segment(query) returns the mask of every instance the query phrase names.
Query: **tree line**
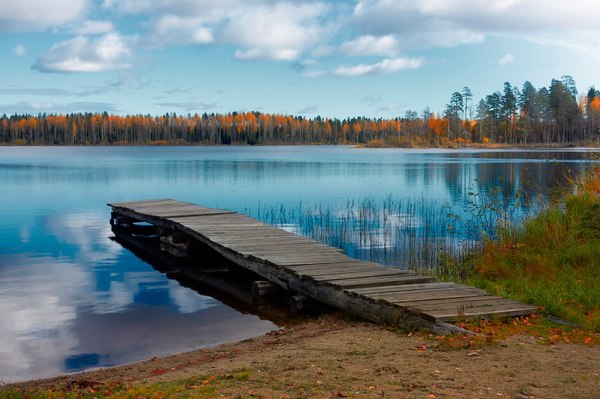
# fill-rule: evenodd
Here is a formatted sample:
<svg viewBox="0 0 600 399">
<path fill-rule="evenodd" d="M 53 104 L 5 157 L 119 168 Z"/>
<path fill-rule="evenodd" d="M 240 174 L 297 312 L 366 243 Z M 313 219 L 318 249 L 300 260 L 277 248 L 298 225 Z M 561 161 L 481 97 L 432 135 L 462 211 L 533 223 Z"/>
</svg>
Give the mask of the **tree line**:
<svg viewBox="0 0 600 399">
<path fill-rule="evenodd" d="M 407 111 L 404 116 L 390 119 L 357 117 L 344 119 L 314 118 L 256 112 L 236 112 L 224 114 L 194 114 L 180 115 L 169 113 L 160 116 L 144 115 L 118 115 L 103 113 L 40 114 L 36 115 L 23 114 L 3 115 L 0 119 L 0 143 L 19 145 L 144 145 L 177 144 L 362 144 L 369 146 L 419 147 L 479 144 L 502 144 L 511 145 L 534 144 L 564 144 L 596 141 L 600 132 L 600 91 L 592 87 L 584 94 L 579 95 L 573 77 L 564 76 L 559 80 L 553 79 L 548 87 L 536 88 L 527 80 L 520 89 L 506 81 L 502 90 L 490 94 L 475 102 L 468 86 L 453 93 L 443 113 L 434 113 L 427 108 L 421 112 Z"/>
</svg>

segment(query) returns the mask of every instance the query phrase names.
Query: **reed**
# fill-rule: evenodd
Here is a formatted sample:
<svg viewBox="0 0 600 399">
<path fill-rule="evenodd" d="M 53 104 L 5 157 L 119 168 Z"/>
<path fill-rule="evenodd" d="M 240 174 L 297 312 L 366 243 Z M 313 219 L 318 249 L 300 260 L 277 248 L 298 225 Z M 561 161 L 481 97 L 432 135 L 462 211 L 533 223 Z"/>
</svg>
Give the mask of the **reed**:
<svg viewBox="0 0 600 399">
<path fill-rule="evenodd" d="M 574 186 L 579 188 L 563 195 L 561 199 L 523 221 L 520 225 L 499 226 L 497 238 L 483 240 L 481 249 L 470 255 L 463 263 L 472 273 L 467 279 L 468 283 L 479 286 L 497 294 L 540 305 L 547 312 L 564 318 L 596 331 L 600 331 L 600 249 L 600 167 L 593 166 L 574 181 Z"/>
<path fill-rule="evenodd" d="M 527 212 L 518 202 L 508 202 L 498 190 L 486 195 L 471 193 L 461 206 L 450 206 L 439 201 L 422 197 L 410 198 L 384 197 L 349 198 L 334 204 L 319 203 L 308 205 L 300 203 L 294 206 L 278 205 L 259 207 L 254 217 L 287 230 L 345 250 L 349 256 L 405 269 L 411 269 L 422 273 L 449 274 L 456 268 L 450 266 L 450 259 L 454 263 L 480 247 L 482 238 L 494 235 L 498 224 L 512 222 Z"/>
</svg>

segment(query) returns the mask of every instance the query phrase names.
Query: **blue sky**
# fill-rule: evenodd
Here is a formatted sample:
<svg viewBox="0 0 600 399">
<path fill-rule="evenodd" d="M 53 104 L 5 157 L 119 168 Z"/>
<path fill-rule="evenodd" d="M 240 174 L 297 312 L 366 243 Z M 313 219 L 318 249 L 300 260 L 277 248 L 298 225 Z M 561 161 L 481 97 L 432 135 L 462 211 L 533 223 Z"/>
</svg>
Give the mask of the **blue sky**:
<svg viewBox="0 0 600 399">
<path fill-rule="evenodd" d="M 404 115 L 407 110 L 422 111 L 427 105 L 435 112 L 441 112 L 453 92 L 470 86 L 475 100 L 502 88 L 505 80 L 519 87 L 528 79 L 536 87 L 549 86 L 551 79 L 571 74 L 582 94 L 592 85 L 600 88 L 600 8 L 596 0 L 376 0 L 354 1 L 197 0 L 0 0 L 0 114 L 25 113 L 106 112 L 124 114 L 147 114 L 252 111 L 341 118 L 359 116 L 388 118 Z"/>
</svg>

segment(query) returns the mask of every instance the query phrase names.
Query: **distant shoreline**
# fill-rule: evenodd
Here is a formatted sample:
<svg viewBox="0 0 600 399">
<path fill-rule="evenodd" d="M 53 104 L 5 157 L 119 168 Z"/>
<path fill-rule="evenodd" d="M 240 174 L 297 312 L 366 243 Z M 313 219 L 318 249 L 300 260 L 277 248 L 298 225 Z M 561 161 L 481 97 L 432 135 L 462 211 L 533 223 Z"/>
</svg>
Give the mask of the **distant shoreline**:
<svg viewBox="0 0 600 399">
<path fill-rule="evenodd" d="M 451 150 L 480 149 L 560 149 L 579 148 L 600 149 L 600 142 L 576 142 L 572 143 L 526 144 L 513 145 L 507 144 L 484 144 L 472 143 L 468 145 L 426 146 L 373 146 L 363 143 L 334 144 L 316 143 L 286 143 L 264 144 L 252 144 L 241 143 L 223 144 L 201 143 L 135 143 L 95 144 L 30 144 L 0 143 L 0 147 L 109 147 L 293 147 L 308 146 L 321 147 L 325 146 L 342 147 L 348 147 L 368 149 L 447 149 Z"/>
</svg>

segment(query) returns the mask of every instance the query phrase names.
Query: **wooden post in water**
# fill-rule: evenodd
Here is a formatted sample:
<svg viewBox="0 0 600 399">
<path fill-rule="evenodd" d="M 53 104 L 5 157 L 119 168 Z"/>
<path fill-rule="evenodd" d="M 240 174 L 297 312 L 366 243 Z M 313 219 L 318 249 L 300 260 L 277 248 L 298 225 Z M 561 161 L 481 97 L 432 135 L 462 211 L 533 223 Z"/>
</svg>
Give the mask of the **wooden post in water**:
<svg viewBox="0 0 600 399">
<path fill-rule="evenodd" d="M 254 281 L 251 286 L 251 290 L 252 296 L 256 299 L 267 296 L 272 296 L 277 295 L 283 293 L 284 290 L 278 285 L 269 281 L 260 280 L 258 281 Z"/>
</svg>

